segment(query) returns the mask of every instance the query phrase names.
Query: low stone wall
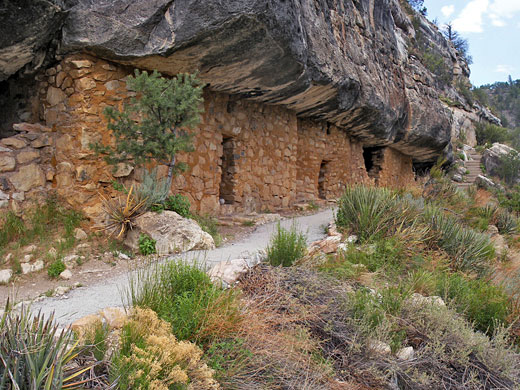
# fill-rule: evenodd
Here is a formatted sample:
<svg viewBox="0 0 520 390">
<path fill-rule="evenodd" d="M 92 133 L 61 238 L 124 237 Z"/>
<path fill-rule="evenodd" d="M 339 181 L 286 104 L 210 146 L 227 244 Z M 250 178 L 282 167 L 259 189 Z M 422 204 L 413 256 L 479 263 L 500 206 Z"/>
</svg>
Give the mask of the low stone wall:
<svg viewBox="0 0 520 390">
<path fill-rule="evenodd" d="M 186 162 L 191 169 L 174 179 L 172 190 L 187 195 L 196 211 L 215 214 L 239 211 L 256 211 L 289 207 L 292 203 L 303 200 L 337 198 L 348 183 L 406 186 L 413 180 L 411 158 L 389 148 L 385 149 L 383 161 L 376 179 L 368 177 L 363 154 L 363 145 L 335 126 L 326 123 L 297 118 L 295 113 L 279 106 L 269 106 L 206 90 L 204 94 L 204 112 L 199 126 L 194 131 L 194 152 L 177 156 L 178 160 Z M 123 102 L 133 94 L 125 89 L 125 81 L 132 69 L 83 54 L 77 54 L 65 58 L 61 63 L 39 76 L 40 115 L 47 127 L 35 126 L 14 137 L 2 139 L 2 144 L 9 149 L 1 152 L 3 178 L 8 181 L 9 191 L 4 200 L 53 188 L 72 205 L 80 208 L 89 216 L 94 218 L 102 213 L 99 193 L 110 196 L 117 195 L 112 183 L 116 180 L 128 185 L 132 182 L 142 180 L 143 170 L 122 164 L 113 170 L 89 148 L 96 141 L 113 142 L 102 113 L 106 106 L 122 107 Z M 159 167 L 159 176 L 166 175 L 166 167 Z M 20 183 L 19 176 L 24 176 L 29 183 Z"/>
</svg>

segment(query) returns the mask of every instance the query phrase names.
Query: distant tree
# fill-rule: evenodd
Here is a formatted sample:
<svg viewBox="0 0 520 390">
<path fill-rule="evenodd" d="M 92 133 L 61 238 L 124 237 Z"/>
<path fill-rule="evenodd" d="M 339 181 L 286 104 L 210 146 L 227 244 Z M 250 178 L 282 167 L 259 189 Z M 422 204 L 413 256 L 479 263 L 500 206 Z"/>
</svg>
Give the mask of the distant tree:
<svg viewBox="0 0 520 390">
<path fill-rule="evenodd" d="M 168 166 L 167 188 L 170 189 L 174 174 L 187 168 L 185 164 L 176 161 L 177 152 L 188 152 L 193 151 L 192 136 L 187 130 L 199 123 L 202 110 L 202 84 L 195 75 L 187 74 L 180 74 L 171 79 L 162 77 L 156 70 L 151 74 L 135 70 L 135 77 L 129 76 L 127 80 L 127 88 L 137 94 L 124 107 L 123 112 L 109 106 L 104 110 L 104 114 L 108 120 L 108 129 L 112 131 L 115 139 L 115 146 L 98 144 L 92 145 L 93 150 L 106 155 L 106 161 L 110 164 L 116 164 L 122 162 L 130 162 L 138 166 L 151 161 Z"/>
<path fill-rule="evenodd" d="M 414 9 L 420 13 L 424 16 L 428 15 L 427 14 L 427 9 L 424 5 L 424 0 L 408 0 L 408 2 L 411 6 Z"/>
<path fill-rule="evenodd" d="M 454 30 L 451 22 L 449 22 L 444 25 L 444 27 L 442 31 L 445 38 L 449 40 L 465 60 L 469 65 L 473 63 L 472 57 L 469 54 L 469 45 L 467 40 L 460 36 L 458 32 Z"/>
</svg>

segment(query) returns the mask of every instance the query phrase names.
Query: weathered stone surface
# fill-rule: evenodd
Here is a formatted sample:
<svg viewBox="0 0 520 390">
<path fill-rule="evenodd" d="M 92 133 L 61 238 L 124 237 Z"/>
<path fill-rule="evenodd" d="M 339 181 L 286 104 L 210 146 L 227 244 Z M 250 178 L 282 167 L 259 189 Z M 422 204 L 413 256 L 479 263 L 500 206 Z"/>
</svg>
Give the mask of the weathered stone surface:
<svg viewBox="0 0 520 390">
<path fill-rule="evenodd" d="M 211 84 L 211 89 L 235 94 L 266 103 L 281 104 L 302 116 L 331 122 L 367 143 L 382 145 L 392 143 L 399 150 L 418 159 L 428 159 L 441 152 L 450 139 L 451 112 L 440 103 L 434 87 L 428 87 L 433 77 L 414 56 L 409 56 L 407 44 L 415 34 L 410 19 L 395 1 L 380 2 L 376 6 L 369 0 L 343 2 L 333 5 L 326 1 L 276 2 L 265 3 L 252 0 L 237 2 L 207 2 L 155 0 L 147 2 L 124 1 L 78 0 L 67 19 L 63 32 L 63 44 L 66 49 L 75 50 L 86 48 L 102 57 L 170 74 L 199 68 L 201 78 Z M 432 25 L 421 18 L 420 30 L 436 47 L 449 64 L 457 55 Z M 459 64 L 462 73 L 467 74 L 467 65 Z M 416 80 L 425 80 L 419 85 Z"/>
<path fill-rule="evenodd" d="M 16 162 L 14 158 L 10 156 L 0 156 L 0 172 L 12 171 L 15 167 L 16 166 Z"/>
<path fill-rule="evenodd" d="M 2 144 L 7 145 L 5 146 L 10 146 L 16 149 L 19 149 L 25 146 L 26 146 L 26 142 L 18 138 L 14 137 L 8 137 L 10 138 L 6 138 L 2 139 Z"/>
<path fill-rule="evenodd" d="M 22 191 L 27 191 L 33 188 L 45 185 L 45 176 L 43 172 L 40 167 L 36 164 L 31 164 L 22 167 L 15 173 L 9 178 L 17 190 Z"/>
<path fill-rule="evenodd" d="M 0 270 L 0 284 L 5 284 L 9 282 L 11 278 L 13 273 L 11 269 L 3 269 L 5 270 Z"/>
<path fill-rule="evenodd" d="M 50 88 L 47 91 L 47 96 L 46 98 L 48 103 L 52 106 L 58 105 L 58 104 L 63 102 L 66 99 L 67 95 L 60 89 L 52 87 L 48 87 Z"/>
<path fill-rule="evenodd" d="M 79 241 L 84 240 L 85 240 L 89 237 L 88 236 L 85 231 L 80 228 L 76 228 L 74 231 L 74 235 L 75 239 Z"/>
<path fill-rule="evenodd" d="M 29 69 L 37 69 L 45 59 L 46 49 L 48 44 L 60 28 L 65 16 L 61 6 L 62 2 L 57 0 L 20 0 L 3 2 L 0 11 L 0 48 L 0 81 L 4 80 L 28 64 Z"/>
<path fill-rule="evenodd" d="M 410 346 L 402 348 L 396 353 L 396 357 L 401 360 L 409 360 L 413 359 L 415 355 L 414 348 Z"/>
<path fill-rule="evenodd" d="M 160 214 L 148 212 L 139 217 L 135 221 L 135 227 L 128 234 L 125 243 L 134 250 L 139 250 L 138 242 L 140 234 L 146 234 L 156 241 L 156 250 L 159 255 L 164 255 L 192 250 L 193 249 L 211 249 L 215 247 L 213 239 L 210 235 L 202 230 L 194 220 L 184 218 L 172 211 L 166 211 Z"/>
<path fill-rule="evenodd" d="M 40 153 L 38 151 L 32 150 L 24 150 L 19 153 L 16 158 L 18 162 L 18 163 L 23 164 L 34 160 L 39 157 L 40 157 Z"/>
<path fill-rule="evenodd" d="M 67 269 L 60 273 L 59 277 L 64 280 L 68 280 L 72 278 L 72 272 L 68 269 Z"/>
<path fill-rule="evenodd" d="M 133 171 L 134 167 L 128 164 L 124 163 L 118 163 L 116 167 L 116 171 L 114 173 L 113 171 L 113 176 L 117 178 L 125 177 L 129 176 L 132 171 Z"/>
<path fill-rule="evenodd" d="M 485 150 L 482 154 L 482 162 L 486 169 L 486 174 L 493 176 L 498 174 L 501 164 L 502 164 L 501 159 L 504 156 L 506 156 L 512 152 L 514 153 L 516 151 L 514 149 L 506 145 L 498 143 L 494 143 L 491 148 Z"/>
<path fill-rule="evenodd" d="M 230 260 L 222 261 L 218 263 L 209 270 L 208 273 L 212 281 L 217 282 L 219 281 L 224 283 L 226 287 L 231 286 L 238 280 L 238 278 L 250 268 L 247 259 L 238 258 Z"/>
</svg>

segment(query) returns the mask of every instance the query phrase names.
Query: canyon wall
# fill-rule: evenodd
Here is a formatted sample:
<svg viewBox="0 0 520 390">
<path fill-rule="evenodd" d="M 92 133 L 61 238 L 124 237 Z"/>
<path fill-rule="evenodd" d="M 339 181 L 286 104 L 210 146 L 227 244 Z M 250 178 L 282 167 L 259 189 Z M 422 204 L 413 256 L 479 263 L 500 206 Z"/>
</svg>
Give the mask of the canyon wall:
<svg viewBox="0 0 520 390">
<path fill-rule="evenodd" d="M 73 205 L 81 207 L 90 217 L 101 213 L 98 193 L 114 195 L 113 180 L 128 184 L 142 179 L 143 171 L 122 163 L 114 171 L 89 148 L 94 141 L 112 142 L 102 111 L 107 106 L 120 107 L 129 96 L 124 79 L 136 69 L 156 69 L 168 76 L 184 71 L 195 72 L 207 83 L 204 96 L 205 109 L 200 126 L 195 130 L 195 152 L 180 156 L 191 169 L 175 179 L 172 191 L 186 194 L 198 212 L 220 213 L 280 208 L 305 200 L 337 198 L 348 184 L 359 183 L 403 187 L 414 183 L 413 164 L 434 161 L 458 134 L 466 134 L 477 116 L 465 115 L 473 109 L 465 102 L 457 113 L 442 101 L 465 101 L 454 82 L 467 82 L 469 71 L 465 62 L 431 22 L 396 0 L 335 0 L 245 1 L 153 0 L 149 1 L 57 0 L 31 3 L 11 10 L 10 19 L 31 17 L 35 21 L 32 30 L 5 34 L 0 46 L 0 76 L 6 92 L 0 94 L 0 102 L 6 101 L 1 127 L 4 138 L 0 149 L 2 196 L 0 203 L 20 209 L 26 200 L 53 189 Z M 423 53 L 442 61 L 442 72 L 432 68 Z M 29 174 L 37 178 L 22 186 L 16 178 Z M 8 51 L 23 53 L 18 62 L 9 61 Z M 36 147 L 40 139 L 45 139 L 45 145 Z M 18 120 L 29 123 L 10 125 Z"/>
</svg>

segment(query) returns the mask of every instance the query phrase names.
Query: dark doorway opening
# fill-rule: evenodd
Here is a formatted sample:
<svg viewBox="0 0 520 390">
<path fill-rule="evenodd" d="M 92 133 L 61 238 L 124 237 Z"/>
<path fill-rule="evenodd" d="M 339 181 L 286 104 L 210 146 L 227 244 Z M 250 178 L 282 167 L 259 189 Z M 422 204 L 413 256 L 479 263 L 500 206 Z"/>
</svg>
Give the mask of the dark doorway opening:
<svg viewBox="0 0 520 390">
<path fill-rule="evenodd" d="M 326 199 L 326 197 L 325 184 L 327 179 L 329 167 L 328 165 L 330 161 L 322 160 L 320 167 L 318 181 L 318 195 L 320 199 Z"/>
<path fill-rule="evenodd" d="M 379 177 L 379 173 L 382 167 L 384 147 L 363 147 L 363 155 L 365 167 L 369 177 L 370 177 L 376 180 L 376 182 Z"/>
<path fill-rule="evenodd" d="M 222 143 L 223 150 L 221 167 L 222 171 L 219 193 L 219 198 L 221 199 L 221 203 L 228 204 L 233 204 L 235 201 L 234 188 L 235 190 L 235 175 L 236 171 L 235 160 L 235 143 L 233 137 L 224 137 Z"/>
</svg>

